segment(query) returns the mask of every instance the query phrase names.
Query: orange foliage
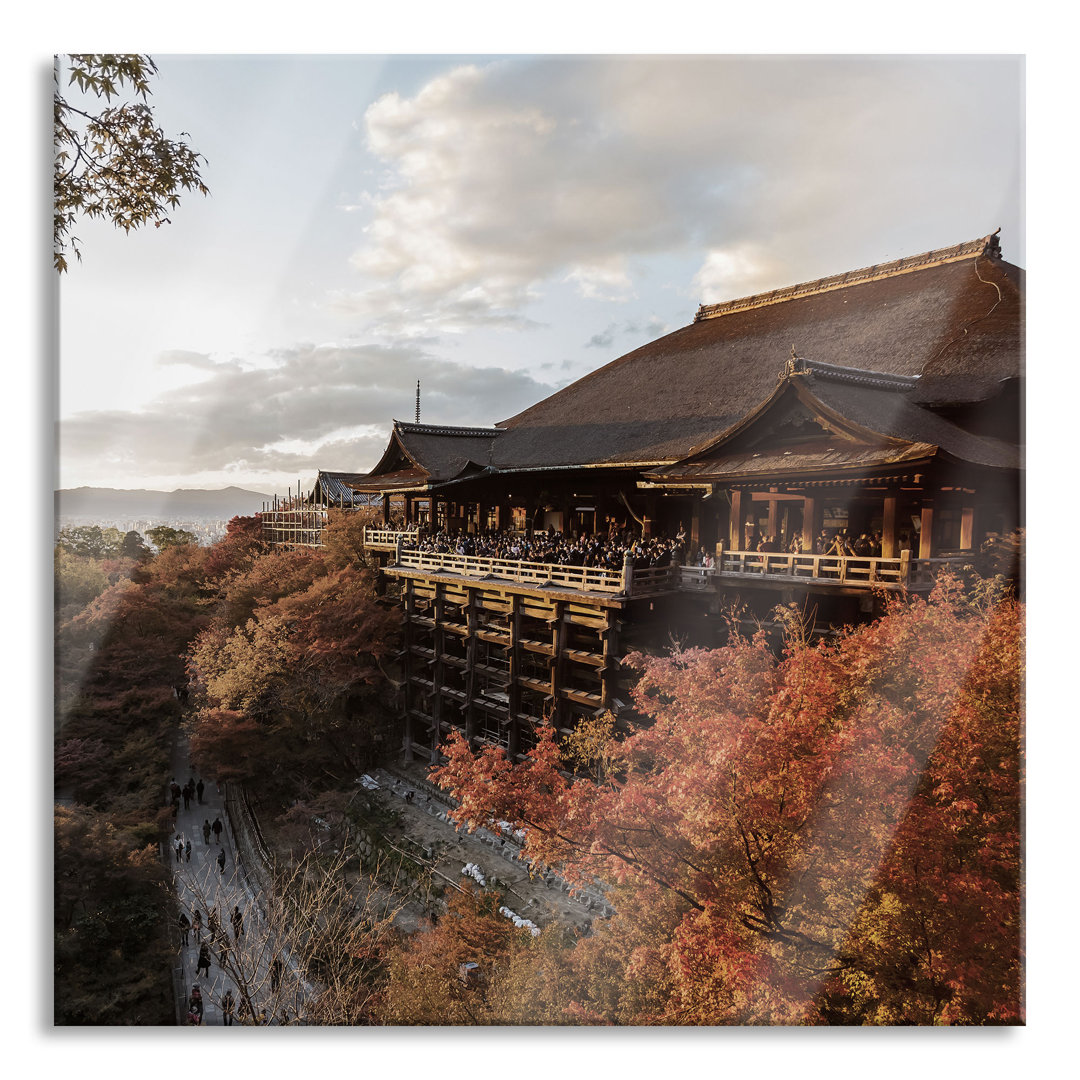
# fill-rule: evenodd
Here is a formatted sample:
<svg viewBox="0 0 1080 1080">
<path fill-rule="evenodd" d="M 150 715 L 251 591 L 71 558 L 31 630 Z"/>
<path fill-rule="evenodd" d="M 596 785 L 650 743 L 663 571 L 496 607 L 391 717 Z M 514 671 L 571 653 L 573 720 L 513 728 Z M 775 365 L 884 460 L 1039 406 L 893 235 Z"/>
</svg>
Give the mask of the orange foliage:
<svg viewBox="0 0 1080 1080">
<path fill-rule="evenodd" d="M 613 886 L 617 917 L 576 950 L 575 1000 L 585 1014 L 634 1023 L 1007 1023 L 1021 1020 L 1020 883 L 1020 709 L 1022 608 L 1011 599 L 987 609 L 969 603 L 946 581 L 929 600 L 898 601 L 876 623 L 850 631 L 832 646 L 810 646 L 794 627 L 783 658 L 775 661 L 762 638 L 733 640 L 726 648 L 629 659 L 643 672 L 634 699 L 651 722 L 606 750 L 610 765 L 603 785 L 567 779 L 552 729 L 544 729 L 527 761 L 512 768 L 501 751 L 486 746 L 475 755 L 459 735 L 446 745 L 447 764 L 432 775 L 461 801 L 459 819 L 475 824 L 503 819 L 526 828 L 529 854 L 582 880 L 597 878 Z"/>
</svg>

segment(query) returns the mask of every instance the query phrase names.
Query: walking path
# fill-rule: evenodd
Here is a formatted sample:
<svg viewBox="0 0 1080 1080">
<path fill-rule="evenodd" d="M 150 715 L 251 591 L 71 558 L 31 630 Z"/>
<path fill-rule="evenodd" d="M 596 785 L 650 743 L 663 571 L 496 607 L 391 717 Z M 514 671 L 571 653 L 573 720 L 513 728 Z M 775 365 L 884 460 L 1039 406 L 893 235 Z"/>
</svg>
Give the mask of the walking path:
<svg viewBox="0 0 1080 1080">
<path fill-rule="evenodd" d="M 224 795 L 214 780 L 203 777 L 204 787 L 201 803 L 195 794 L 186 809 L 182 798 L 170 844 L 170 858 L 180 908 L 193 923 L 196 910 L 201 916 L 201 933 L 191 928 L 183 945 L 182 932 L 177 927 L 181 973 L 182 1013 L 187 1016 L 187 1002 L 194 986 L 198 985 L 203 999 L 203 1025 L 225 1025 L 221 1001 L 230 988 L 237 1005 L 232 1021 L 237 1024 L 245 995 L 258 1013 L 267 1006 L 271 1023 L 281 1022 L 286 1015 L 296 1016 L 295 1001 L 291 1010 L 279 998 L 277 982 L 271 989 L 270 968 L 273 961 L 273 939 L 263 921 L 257 901 L 237 863 L 235 841 L 225 809 Z M 175 781 L 182 789 L 191 777 L 197 782 L 201 776 L 189 763 L 186 739 L 180 741 L 173 759 Z M 210 956 L 209 975 L 197 970 L 201 945 L 206 945 Z M 231 917 L 237 907 L 243 918 L 242 933 L 238 936 Z M 192 849 L 178 861 L 176 851 L 178 838 Z M 220 929 L 215 939 L 209 926 L 214 909 Z M 215 821 L 221 821 L 222 828 L 219 839 L 212 830 Z M 204 834 L 206 825 L 211 827 L 208 841 Z M 224 852 L 224 868 L 218 860 Z M 228 950 L 228 960 L 221 946 Z"/>
</svg>

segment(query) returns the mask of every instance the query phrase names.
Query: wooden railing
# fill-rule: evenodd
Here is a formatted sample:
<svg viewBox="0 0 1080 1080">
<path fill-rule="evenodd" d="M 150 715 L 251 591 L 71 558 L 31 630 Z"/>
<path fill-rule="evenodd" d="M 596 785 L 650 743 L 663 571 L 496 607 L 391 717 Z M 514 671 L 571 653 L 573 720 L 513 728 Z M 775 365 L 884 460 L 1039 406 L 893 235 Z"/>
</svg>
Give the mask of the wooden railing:
<svg viewBox="0 0 1080 1080">
<path fill-rule="evenodd" d="M 365 548 L 380 550 L 396 550 L 399 540 L 406 544 L 418 542 L 419 530 L 415 528 L 408 530 L 380 529 L 372 527 L 365 527 L 363 535 Z"/>
<path fill-rule="evenodd" d="M 492 576 L 539 587 L 554 586 L 584 591 L 617 594 L 625 591 L 622 572 L 605 569 L 519 561 L 486 557 L 407 551 L 400 551 L 395 567 L 413 569 L 432 574 L 446 574 L 478 578 Z"/>
<path fill-rule="evenodd" d="M 946 567 L 962 565 L 969 560 L 965 557 L 919 559 L 911 557 L 911 551 L 902 551 L 899 557 L 846 556 L 738 551 L 724 551 L 720 554 L 717 567 L 711 572 L 722 576 L 767 577 L 850 586 L 884 586 L 894 588 L 913 588 L 932 584 L 937 574 Z M 704 567 L 682 567 L 682 587 L 704 588 L 701 578 Z"/>
<path fill-rule="evenodd" d="M 447 574 L 476 578 L 492 576 L 538 587 L 552 586 L 579 590 L 642 597 L 673 591 L 709 591 L 724 579 L 745 578 L 870 588 L 881 587 L 891 589 L 928 587 L 943 568 L 965 564 L 967 557 L 917 559 L 906 550 L 898 557 L 844 556 L 723 550 L 715 567 L 669 566 L 620 571 L 447 553 L 433 553 L 404 550 L 404 545 L 417 542 L 418 530 L 405 531 L 365 528 L 365 546 L 397 552 L 395 566 L 433 574 Z"/>
</svg>

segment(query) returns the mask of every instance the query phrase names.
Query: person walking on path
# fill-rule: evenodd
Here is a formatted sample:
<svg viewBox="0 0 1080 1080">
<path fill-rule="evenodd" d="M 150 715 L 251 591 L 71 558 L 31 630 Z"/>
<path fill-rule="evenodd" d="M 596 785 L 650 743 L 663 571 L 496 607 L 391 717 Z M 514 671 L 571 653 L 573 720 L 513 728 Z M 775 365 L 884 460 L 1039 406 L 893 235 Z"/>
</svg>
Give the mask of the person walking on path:
<svg viewBox="0 0 1080 1080">
<path fill-rule="evenodd" d="M 189 838 L 185 844 L 185 851 L 186 861 L 190 863 L 192 848 L 192 844 Z"/>
<path fill-rule="evenodd" d="M 224 1026 L 232 1026 L 233 1020 L 233 1014 L 235 1006 L 235 999 L 231 987 L 227 989 L 222 1001 L 223 1022 Z"/>
<path fill-rule="evenodd" d="M 197 783 L 195 788 L 197 795 L 199 805 L 203 805 L 203 795 L 205 787 L 203 780 L 200 778 Z"/>
<path fill-rule="evenodd" d="M 219 854 L 217 861 L 222 875 L 224 874 L 226 862 L 226 857 L 223 847 Z"/>
<path fill-rule="evenodd" d="M 212 827 L 215 838 L 215 842 L 220 843 L 221 834 L 223 830 L 223 826 L 220 817 L 216 817 Z"/>
<path fill-rule="evenodd" d="M 243 916 L 237 904 L 233 910 L 231 918 L 235 936 L 237 943 L 244 933 Z"/>
<path fill-rule="evenodd" d="M 179 915 L 178 923 L 181 936 L 181 944 L 186 947 L 189 943 L 188 937 L 191 923 L 185 913 L 181 911 Z"/>
<path fill-rule="evenodd" d="M 184 849 L 183 839 L 179 836 L 177 836 L 176 845 L 176 860 L 178 864 L 182 862 Z"/>
<path fill-rule="evenodd" d="M 271 991 L 276 994 L 279 990 L 283 971 L 283 966 L 280 955 L 275 954 L 270 965 L 270 979 Z"/>
<path fill-rule="evenodd" d="M 205 844 L 209 845 L 210 840 L 211 826 L 208 819 L 204 819 L 202 830 Z"/>
<path fill-rule="evenodd" d="M 194 984 L 189 1000 L 189 1023 L 197 1026 L 202 1024 L 204 1006 L 200 988 L 198 984 Z"/>
<path fill-rule="evenodd" d="M 190 803 L 192 792 L 191 786 L 185 785 L 182 790 L 182 794 L 184 806 L 184 810 L 187 811 L 190 809 Z"/>
<path fill-rule="evenodd" d="M 174 808 L 178 808 L 181 797 L 181 787 L 176 783 L 175 778 L 172 778 L 170 782 L 170 796 L 171 802 Z"/>
<path fill-rule="evenodd" d="M 201 909 L 196 909 L 193 914 L 191 924 L 194 942 L 198 945 L 201 941 L 202 917 Z"/>
<path fill-rule="evenodd" d="M 204 942 L 200 947 L 197 963 L 196 973 L 197 977 L 203 971 L 208 979 L 211 959 L 207 945 Z"/>
</svg>

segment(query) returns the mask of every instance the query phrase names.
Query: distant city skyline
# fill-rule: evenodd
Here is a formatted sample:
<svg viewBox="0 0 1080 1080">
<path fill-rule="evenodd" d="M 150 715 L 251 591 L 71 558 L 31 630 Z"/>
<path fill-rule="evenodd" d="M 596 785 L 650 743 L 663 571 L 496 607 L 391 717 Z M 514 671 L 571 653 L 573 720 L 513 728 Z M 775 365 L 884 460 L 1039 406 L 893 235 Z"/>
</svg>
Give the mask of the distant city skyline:
<svg viewBox="0 0 1080 1080">
<path fill-rule="evenodd" d="M 152 103 L 166 132 L 186 131 L 206 160 L 210 198 L 187 195 L 168 226 L 127 235 L 96 222 L 79 225 L 84 255 L 60 281 L 60 487 L 174 488 L 231 486 L 274 492 L 313 481 L 317 468 L 366 472 L 384 449 L 392 419 L 413 419 L 416 382 L 421 381 L 421 419 L 444 424 L 496 424 L 629 350 L 692 321 L 698 304 L 742 296 L 973 239 L 1000 228 L 1005 260 L 1024 266 L 1024 62 L 1020 56 L 190 56 L 154 54 L 159 67 Z"/>
</svg>

